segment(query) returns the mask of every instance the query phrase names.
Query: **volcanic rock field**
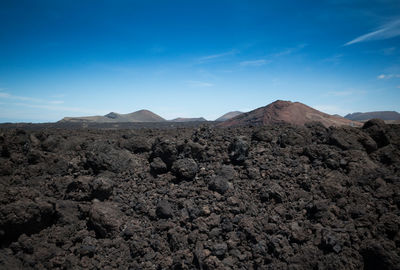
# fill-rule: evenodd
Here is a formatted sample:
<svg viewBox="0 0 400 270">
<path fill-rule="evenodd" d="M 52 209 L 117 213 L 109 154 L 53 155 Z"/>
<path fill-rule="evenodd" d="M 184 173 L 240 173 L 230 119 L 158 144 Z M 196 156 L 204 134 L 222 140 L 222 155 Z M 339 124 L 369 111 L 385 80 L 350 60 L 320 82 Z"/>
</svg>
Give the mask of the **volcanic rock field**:
<svg viewBox="0 0 400 270">
<path fill-rule="evenodd" d="M 282 124 L 255 127 L 223 128 L 210 124 L 200 124 L 190 127 L 121 129 L 87 128 L 15 128 L 11 126 L 0 128 L 0 269 L 368 269 L 400 269 L 400 125 L 387 125 L 381 120 L 370 120 L 361 127 L 326 127 L 318 123 L 309 123 L 302 127 Z"/>
</svg>

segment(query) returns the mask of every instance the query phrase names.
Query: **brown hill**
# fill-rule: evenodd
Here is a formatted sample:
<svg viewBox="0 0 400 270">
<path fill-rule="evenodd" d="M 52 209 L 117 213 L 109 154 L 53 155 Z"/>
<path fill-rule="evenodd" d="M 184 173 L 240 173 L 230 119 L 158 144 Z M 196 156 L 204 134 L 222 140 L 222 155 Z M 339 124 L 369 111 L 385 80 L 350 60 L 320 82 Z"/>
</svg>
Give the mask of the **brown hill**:
<svg viewBox="0 0 400 270">
<path fill-rule="evenodd" d="M 309 122 L 317 121 L 322 123 L 325 127 L 332 126 L 350 125 L 353 126 L 361 126 L 361 123 L 340 117 L 327 114 L 319 111 L 299 102 L 294 102 L 278 100 L 270 104 L 237 116 L 219 124 L 219 126 L 226 127 L 249 125 L 266 125 L 280 123 L 287 123 L 301 126 Z"/>
<path fill-rule="evenodd" d="M 127 114 L 121 114 L 112 112 L 103 116 L 99 116 L 77 117 L 66 117 L 58 122 L 90 122 L 101 123 L 134 122 L 162 122 L 166 121 L 165 119 L 152 112 L 148 110 L 140 110 L 135 112 Z"/>
</svg>

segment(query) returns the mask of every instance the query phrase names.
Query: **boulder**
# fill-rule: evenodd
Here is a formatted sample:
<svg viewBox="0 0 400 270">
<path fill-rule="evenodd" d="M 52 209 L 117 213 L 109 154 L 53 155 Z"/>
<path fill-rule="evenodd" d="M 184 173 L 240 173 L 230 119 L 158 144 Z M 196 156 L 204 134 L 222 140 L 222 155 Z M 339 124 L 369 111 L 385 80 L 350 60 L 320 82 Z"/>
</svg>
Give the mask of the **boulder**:
<svg viewBox="0 0 400 270">
<path fill-rule="evenodd" d="M 179 178 L 187 180 L 193 180 L 195 177 L 198 171 L 198 166 L 196 162 L 192 159 L 188 158 L 184 159 L 180 159 L 174 162 L 172 166 L 172 172 Z"/>
<path fill-rule="evenodd" d="M 159 174 L 166 173 L 168 170 L 167 166 L 163 161 L 161 158 L 157 157 L 156 156 L 150 164 L 150 168 L 152 173 L 156 175 Z"/>
<path fill-rule="evenodd" d="M 243 138 L 245 137 L 236 137 L 233 142 L 229 145 L 228 151 L 230 159 L 231 159 L 232 163 L 236 164 L 240 164 L 242 163 L 247 159 L 249 151 L 249 146 L 248 142 Z"/>
<path fill-rule="evenodd" d="M 229 188 L 229 182 L 225 179 L 221 177 L 217 176 L 218 177 L 214 177 L 210 182 L 208 186 L 210 190 L 215 191 L 221 194 L 224 194 Z"/>
<path fill-rule="evenodd" d="M 94 202 L 91 207 L 89 214 L 89 223 L 90 225 L 96 233 L 97 237 L 101 238 L 112 237 L 116 236 L 119 232 L 121 226 L 123 222 L 123 215 L 119 209 L 113 204 L 108 202 Z"/>
<path fill-rule="evenodd" d="M 159 218 L 164 219 L 172 218 L 173 216 L 173 210 L 170 203 L 168 201 L 162 200 L 158 202 L 156 209 L 156 214 Z"/>
</svg>

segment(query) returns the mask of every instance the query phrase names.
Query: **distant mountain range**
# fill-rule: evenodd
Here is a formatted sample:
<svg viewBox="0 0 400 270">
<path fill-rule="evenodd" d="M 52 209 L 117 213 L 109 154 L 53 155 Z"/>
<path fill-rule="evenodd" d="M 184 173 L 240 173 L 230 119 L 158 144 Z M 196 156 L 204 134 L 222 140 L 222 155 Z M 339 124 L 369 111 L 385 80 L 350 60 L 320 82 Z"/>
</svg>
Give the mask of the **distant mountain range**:
<svg viewBox="0 0 400 270">
<path fill-rule="evenodd" d="M 167 122 L 165 121 L 174 122 L 203 122 L 207 121 L 204 117 L 193 118 L 189 118 L 179 117 L 171 120 L 167 120 L 156 114 L 148 110 L 140 110 L 135 112 L 127 114 L 120 114 L 115 112 L 111 112 L 103 116 L 98 116 L 76 117 L 66 117 L 58 122 L 76 122 L 80 123 L 87 122 L 101 123 L 134 122 Z M 230 112 L 220 117 L 214 121 L 224 121 L 242 113 L 237 111 L 233 112 Z"/>
<path fill-rule="evenodd" d="M 278 100 L 264 107 L 259 108 L 249 112 L 241 114 L 219 124 L 219 126 L 225 127 L 229 127 L 247 125 L 267 125 L 279 123 L 287 123 L 297 125 L 303 125 L 309 122 L 317 121 L 322 123 L 325 127 L 332 126 L 350 125 L 353 126 L 361 126 L 361 123 L 353 121 L 340 117 L 327 114 L 319 111 L 299 102 L 294 102 Z"/>
<path fill-rule="evenodd" d="M 400 113 L 399 113 L 395 111 L 375 111 L 371 112 L 366 112 L 364 113 L 360 112 L 356 112 L 351 114 L 347 114 L 344 118 L 355 121 L 365 121 L 370 119 L 377 118 L 384 120 L 400 120 Z"/>
<path fill-rule="evenodd" d="M 221 122 L 217 125 L 224 127 L 229 127 L 245 125 L 266 125 L 278 123 L 287 123 L 297 125 L 303 125 L 309 122 L 316 121 L 321 122 L 325 127 L 345 125 L 358 126 L 362 125 L 359 121 L 375 118 L 388 119 L 393 120 L 400 119 L 400 115 L 396 112 L 384 112 L 356 113 L 348 115 L 344 118 L 337 115 L 330 115 L 319 111 L 299 102 L 277 100 L 270 104 L 245 113 L 237 111 L 233 111 L 225 114 L 214 121 Z M 176 118 L 172 120 L 166 120 L 160 116 L 148 110 L 140 110 L 135 112 L 127 114 L 121 114 L 112 112 L 103 116 L 73 117 L 65 117 L 59 122 L 85 122 L 106 123 L 129 122 L 198 122 L 207 121 L 204 117 L 194 118 Z"/>
<path fill-rule="evenodd" d="M 220 122 L 228 120 L 241 114 L 243 114 L 243 112 L 237 111 L 231 111 L 233 112 L 229 112 L 216 119 L 215 121 Z"/>
<path fill-rule="evenodd" d="M 120 114 L 112 112 L 103 116 L 99 116 L 77 117 L 66 117 L 59 121 L 61 122 L 96 122 L 100 123 L 117 122 L 165 122 L 166 120 L 158 115 L 148 110 L 140 110 L 135 112 L 127 114 Z"/>
</svg>

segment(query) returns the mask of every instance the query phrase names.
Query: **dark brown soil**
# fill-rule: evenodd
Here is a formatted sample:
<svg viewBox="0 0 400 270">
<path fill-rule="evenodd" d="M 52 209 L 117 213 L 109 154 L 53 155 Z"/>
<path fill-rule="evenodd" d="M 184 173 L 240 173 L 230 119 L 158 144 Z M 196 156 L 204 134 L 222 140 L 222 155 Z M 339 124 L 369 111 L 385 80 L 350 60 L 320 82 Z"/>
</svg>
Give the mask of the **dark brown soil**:
<svg viewBox="0 0 400 270">
<path fill-rule="evenodd" d="M 320 124 L 309 124 L 305 127 L 282 125 L 225 129 L 207 125 L 163 128 L 119 129 L 69 128 L 30 126 L 15 128 L 11 125 L 0 129 L 0 269 L 400 269 L 400 126 L 386 124 L 376 119 L 366 123 L 363 128 L 326 128 Z"/>
</svg>

